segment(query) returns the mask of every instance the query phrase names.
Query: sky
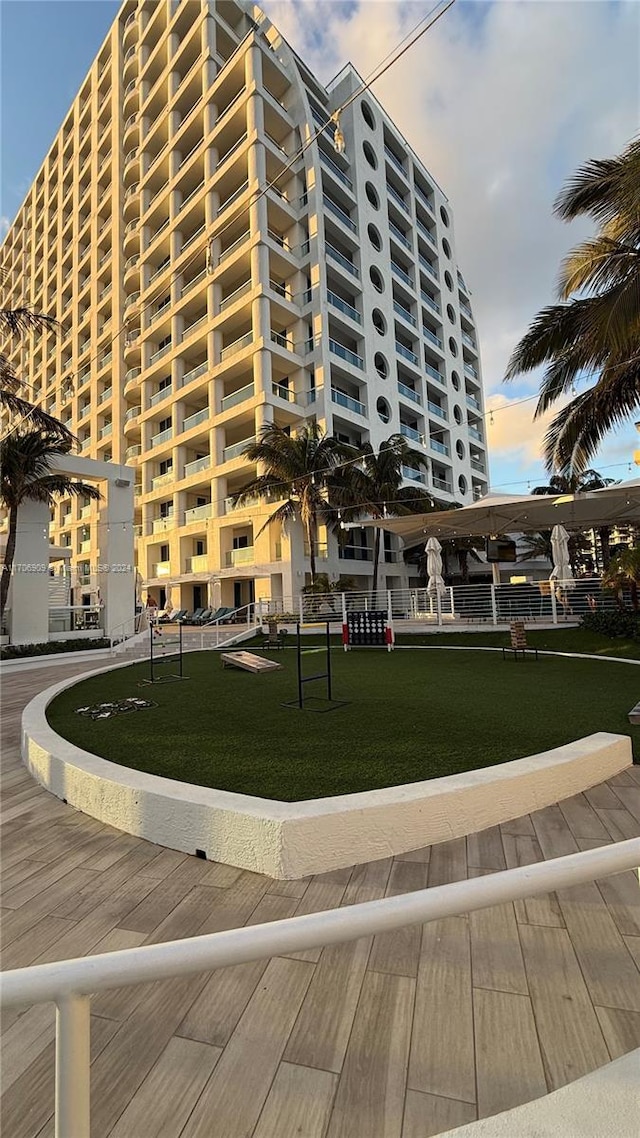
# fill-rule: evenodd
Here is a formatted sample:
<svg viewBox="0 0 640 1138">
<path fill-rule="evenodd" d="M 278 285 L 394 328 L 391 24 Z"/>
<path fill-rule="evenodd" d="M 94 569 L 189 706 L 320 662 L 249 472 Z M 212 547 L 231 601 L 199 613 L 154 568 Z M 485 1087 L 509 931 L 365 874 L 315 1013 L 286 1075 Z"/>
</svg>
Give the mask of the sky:
<svg viewBox="0 0 640 1138">
<path fill-rule="evenodd" d="M 509 355 L 539 309 L 554 301 L 558 269 L 563 255 L 590 232 L 587 222 L 562 223 L 552 215 L 553 200 L 569 175 L 588 159 L 616 154 L 632 139 L 640 121 L 640 5 L 634 0 L 459 0 L 371 89 L 449 197 L 454 213 L 459 264 L 471 291 L 479 335 L 487 406 L 494 414 L 487 421 L 492 486 L 515 494 L 546 481 L 540 447 L 548 419 L 532 420 L 539 378 L 533 373 L 505 386 L 502 378 Z M 0 223 L 4 230 L 18 208 L 120 5 L 105 0 L 5 0 L 0 5 L 1 133 Z M 367 77 L 433 6 L 434 0 L 264 0 L 262 7 L 310 68 L 326 83 L 349 60 Z M 611 478 L 629 478 L 638 472 L 629 462 L 640 440 L 631 422 L 606 440 L 592 465 Z"/>
</svg>

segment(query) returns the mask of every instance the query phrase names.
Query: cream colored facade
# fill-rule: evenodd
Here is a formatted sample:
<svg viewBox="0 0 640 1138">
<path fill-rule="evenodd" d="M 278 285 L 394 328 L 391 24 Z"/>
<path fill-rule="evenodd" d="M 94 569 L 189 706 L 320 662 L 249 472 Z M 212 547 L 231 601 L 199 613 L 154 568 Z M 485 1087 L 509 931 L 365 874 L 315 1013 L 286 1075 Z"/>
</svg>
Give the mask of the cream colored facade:
<svg viewBox="0 0 640 1138">
<path fill-rule="evenodd" d="M 83 456 L 128 463 L 136 470 L 135 517 L 138 567 L 149 591 L 161 605 L 170 581 L 173 603 L 188 608 L 297 595 L 309 571 L 301 532 L 272 526 L 257 534 L 274 505 L 235 509 L 230 498 L 256 473 L 241 452 L 268 421 L 294 430 L 309 415 L 346 441 L 378 443 L 398 430 L 429 457 L 429 475 L 408 470 L 406 477 L 445 501 L 467 501 L 487 488 L 483 400 L 475 326 L 467 288 L 457 267 L 451 208 L 440 190 L 369 91 L 342 114 L 346 153 L 335 153 L 331 129 L 318 130 L 361 81 L 348 65 L 325 90 L 256 7 L 232 0 L 128 0 L 122 7 L 1 249 L 5 306 L 27 303 L 62 320 L 62 332 L 31 336 L 12 357 L 40 401 L 77 433 Z M 91 589 L 101 541 L 95 506 L 62 501 L 51 524 L 54 541 L 70 546 L 81 589 Z M 318 570 L 366 585 L 371 576 L 371 538 L 357 532 L 341 552 L 334 537 L 321 532 Z M 388 546 L 381 582 L 390 587 L 408 584 L 407 571 L 394 546 Z M 318 132 L 300 159 L 290 160 Z"/>
</svg>

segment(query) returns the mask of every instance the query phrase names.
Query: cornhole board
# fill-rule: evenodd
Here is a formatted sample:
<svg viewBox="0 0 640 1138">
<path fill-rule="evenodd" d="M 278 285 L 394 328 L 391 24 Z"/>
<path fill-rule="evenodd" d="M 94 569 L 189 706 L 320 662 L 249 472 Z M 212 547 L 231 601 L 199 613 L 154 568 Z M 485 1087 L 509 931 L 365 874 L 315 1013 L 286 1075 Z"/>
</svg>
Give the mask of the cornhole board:
<svg viewBox="0 0 640 1138">
<path fill-rule="evenodd" d="M 277 669 L 281 669 L 282 665 L 270 659 L 267 659 L 246 651 L 240 651 L 236 652 L 224 653 L 221 656 L 223 667 L 230 666 L 240 668 L 253 673 L 260 673 Z"/>
</svg>

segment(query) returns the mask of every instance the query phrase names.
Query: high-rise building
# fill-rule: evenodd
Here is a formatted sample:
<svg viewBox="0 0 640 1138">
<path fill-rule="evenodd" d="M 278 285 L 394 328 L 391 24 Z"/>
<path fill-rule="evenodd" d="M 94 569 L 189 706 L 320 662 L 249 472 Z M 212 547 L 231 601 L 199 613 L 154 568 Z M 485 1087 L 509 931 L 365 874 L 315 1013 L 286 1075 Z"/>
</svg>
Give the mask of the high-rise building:
<svg viewBox="0 0 640 1138">
<path fill-rule="evenodd" d="M 274 503 L 235 508 L 232 496 L 257 473 L 242 453 L 267 422 L 295 431 L 308 417 L 345 442 L 378 444 L 397 431 L 428 458 L 428 472 L 406 468 L 406 478 L 444 502 L 467 502 L 487 489 L 487 465 L 479 352 L 469 293 L 458 266 L 451 205 L 370 90 L 350 101 L 363 82 L 348 64 L 325 89 L 257 7 L 234 0 L 125 0 L 1 248 L 4 306 L 29 305 L 59 318 L 61 330 L 35 334 L 13 348 L 13 360 L 39 402 L 73 428 L 83 455 L 129 463 L 134 470 L 138 567 L 148 590 L 161 606 L 170 580 L 173 604 L 192 609 L 214 602 L 230 606 L 298 594 L 310 571 L 301 528 L 265 525 Z M 54 541 L 71 547 L 80 592 L 94 588 L 93 566 L 101 559 L 96 505 L 64 499 L 51 522 Z M 365 588 L 372 571 L 371 533 L 352 529 L 341 548 L 332 533 L 320 532 L 317 569 Z M 388 534 L 379 584 L 391 587 L 409 584 L 407 569 Z M 336 145 L 333 111 L 348 103 L 338 119 L 345 150 Z"/>
</svg>

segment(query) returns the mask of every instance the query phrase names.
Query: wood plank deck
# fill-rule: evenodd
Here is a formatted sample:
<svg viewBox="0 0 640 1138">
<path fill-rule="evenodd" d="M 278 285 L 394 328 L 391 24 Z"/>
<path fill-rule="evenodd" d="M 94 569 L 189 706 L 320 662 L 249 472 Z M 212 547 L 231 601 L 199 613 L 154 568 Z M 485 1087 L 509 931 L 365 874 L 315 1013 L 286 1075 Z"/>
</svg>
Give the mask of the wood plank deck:
<svg viewBox="0 0 640 1138">
<path fill-rule="evenodd" d="M 228 1138 L 425 1138 L 453 1126 L 512 1107 L 583 1075 L 640 1044 L 640 893 L 636 876 L 630 873 L 553 895 L 341 945 L 192 977 L 105 993 L 92 1002 L 92 1138 L 173 1138 L 215 1134 Z M 390 859 L 293 882 L 282 882 L 160 848 L 79 814 L 38 787 L 19 763 L 19 728 L 21 709 L 38 690 L 89 667 L 74 663 L 32 668 L 3 678 L 1 965 L 10 968 L 275 920 L 471 877 L 640 834 L 640 767 L 629 770 L 587 793 L 488 831 Z M 2 1032 L 3 1082 L 0 1121 L 11 1138 L 44 1138 L 53 1135 L 53 1007 L 48 1005 L 6 1013 Z"/>
</svg>

